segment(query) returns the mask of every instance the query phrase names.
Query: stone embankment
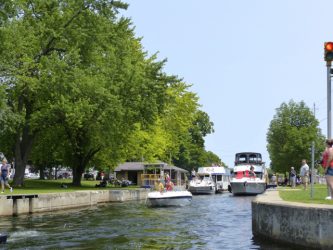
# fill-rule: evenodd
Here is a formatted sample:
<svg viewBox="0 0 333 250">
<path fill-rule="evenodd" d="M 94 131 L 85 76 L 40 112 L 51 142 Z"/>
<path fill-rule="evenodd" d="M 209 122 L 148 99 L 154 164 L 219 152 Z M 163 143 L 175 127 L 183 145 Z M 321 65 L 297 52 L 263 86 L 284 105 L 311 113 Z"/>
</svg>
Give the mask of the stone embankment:
<svg viewBox="0 0 333 250">
<path fill-rule="evenodd" d="M 279 196 L 278 191 L 274 190 L 269 190 L 264 194 L 259 196 L 252 201 L 252 230 L 254 236 L 275 241 L 283 242 L 294 245 L 324 249 L 333 249 L 333 205 L 315 204 L 309 204 L 283 201 Z"/>
<path fill-rule="evenodd" d="M 99 203 L 116 202 L 120 202 L 136 200 L 145 200 L 149 191 L 148 189 L 135 189 L 131 190 L 101 190 L 79 191 L 73 192 L 55 193 L 32 195 L 14 195 L 0 196 L 0 216 L 8 216 L 24 214 L 28 213 L 47 212 L 66 209 L 95 205 Z"/>
</svg>

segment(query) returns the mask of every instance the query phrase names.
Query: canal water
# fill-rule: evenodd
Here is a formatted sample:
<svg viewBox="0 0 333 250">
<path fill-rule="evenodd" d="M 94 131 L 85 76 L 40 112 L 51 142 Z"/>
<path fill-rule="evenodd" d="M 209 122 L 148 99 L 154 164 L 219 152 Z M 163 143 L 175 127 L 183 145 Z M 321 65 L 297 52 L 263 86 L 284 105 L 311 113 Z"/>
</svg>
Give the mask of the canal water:
<svg viewBox="0 0 333 250">
<path fill-rule="evenodd" d="M 271 249 L 278 250 L 296 248 L 285 246 L 280 246 L 275 243 L 257 241 L 253 239 L 251 221 L 251 201 L 256 197 L 250 196 L 234 196 L 228 193 L 214 195 L 194 196 L 191 205 L 185 207 L 153 208 L 148 208 L 144 202 L 109 203 L 95 207 L 42 214 L 23 215 L 16 217 L 0 217 L 0 232 L 5 232 L 10 236 L 6 245 L 0 245 L 0 249 L 127 249 L 233 249 Z"/>
</svg>

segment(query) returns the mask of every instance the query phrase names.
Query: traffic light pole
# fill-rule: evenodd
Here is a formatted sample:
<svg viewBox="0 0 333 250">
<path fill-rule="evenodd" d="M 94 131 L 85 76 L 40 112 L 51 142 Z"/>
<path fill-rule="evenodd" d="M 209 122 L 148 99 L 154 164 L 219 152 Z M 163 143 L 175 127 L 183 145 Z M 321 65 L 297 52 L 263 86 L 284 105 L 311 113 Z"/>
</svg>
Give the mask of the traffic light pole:
<svg viewBox="0 0 333 250">
<path fill-rule="evenodd" d="M 330 139 L 331 139 L 331 104 L 331 62 L 329 61 L 327 61 L 327 138 Z"/>
<path fill-rule="evenodd" d="M 331 61 L 327 61 L 327 138 L 330 139 L 331 139 Z M 330 190 L 328 184 L 327 186 L 327 195 L 330 196 L 331 196 Z"/>
</svg>

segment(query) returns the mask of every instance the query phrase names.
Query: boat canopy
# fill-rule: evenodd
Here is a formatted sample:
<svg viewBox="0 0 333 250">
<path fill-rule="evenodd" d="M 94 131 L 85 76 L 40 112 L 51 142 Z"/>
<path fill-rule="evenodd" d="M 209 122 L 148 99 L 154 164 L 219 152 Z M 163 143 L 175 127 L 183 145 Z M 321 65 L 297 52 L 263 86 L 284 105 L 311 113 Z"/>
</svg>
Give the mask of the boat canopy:
<svg viewBox="0 0 333 250">
<path fill-rule="evenodd" d="M 199 167 L 198 170 L 198 174 L 209 174 L 213 175 L 220 174 L 228 174 L 225 168 L 223 167 L 211 166 L 213 167 Z"/>
<path fill-rule="evenodd" d="M 244 152 L 240 153 L 237 153 L 235 157 L 235 164 L 236 166 L 242 164 L 254 164 L 261 165 L 265 163 L 262 161 L 262 157 L 260 153 L 250 152 Z"/>
</svg>

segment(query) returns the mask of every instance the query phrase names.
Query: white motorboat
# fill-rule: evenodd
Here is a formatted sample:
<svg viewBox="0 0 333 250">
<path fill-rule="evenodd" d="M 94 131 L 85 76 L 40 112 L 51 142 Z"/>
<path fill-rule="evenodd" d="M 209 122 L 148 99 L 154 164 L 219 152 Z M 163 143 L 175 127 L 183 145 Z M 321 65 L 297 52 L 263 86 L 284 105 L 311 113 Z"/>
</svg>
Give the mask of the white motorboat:
<svg viewBox="0 0 333 250">
<path fill-rule="evenodd" d="M 202 168 L 199 168 L 196 177 L 195 177 L 189 182 L 188 189 L 192 194 L 214 194 L 216 191 L 216 186 L 211 173 L 207 172 L 202 170 Z"/>
<path fill-rule="evenodd" d="M 149 192 L 147 197 L 148 203 L 149 206 L 156 207 L 178 206 L 185 206 L 190 204 L 192 199 L 192 194 L 188 191 L 181 191 L 174 190 L 170 191 L 164 191 L 166 192 L 155 191 Z"/>
<path fill-rule="evenodd" d="M 230 182 L 231 192 L 235 195 L 256 195 L 265 192 L 267 185 L 266 179 L 267 177 L 267 172 L 261 157 L 260 153 L 247 152 L 243 153 L 237 153 L 236 158 L 234 170 L 234 175 Z M 253 170 L 254 174 L 251 173 L 251 167 Z"/>
<path fill-rule="evenodd" d="M 213 166 L 209 167 L 203 167 L 198 169 L 198 172 L 201 173 L 210 173 L 215 184 L 216 193 L 217 192 L 222 192 L 228 190 L 228 188 L 230 185 L 230 170 L 227 168 L 219 166 Z"/>
</svg>

